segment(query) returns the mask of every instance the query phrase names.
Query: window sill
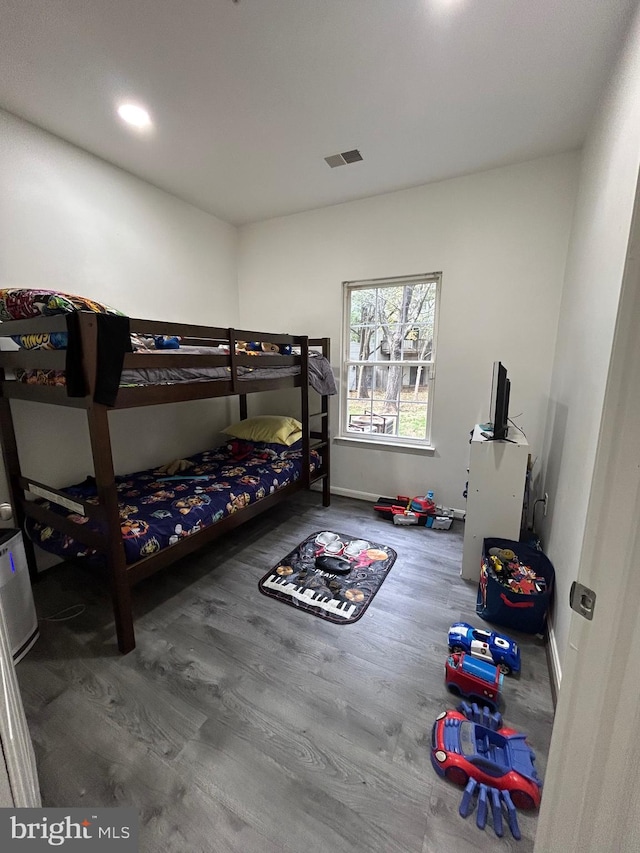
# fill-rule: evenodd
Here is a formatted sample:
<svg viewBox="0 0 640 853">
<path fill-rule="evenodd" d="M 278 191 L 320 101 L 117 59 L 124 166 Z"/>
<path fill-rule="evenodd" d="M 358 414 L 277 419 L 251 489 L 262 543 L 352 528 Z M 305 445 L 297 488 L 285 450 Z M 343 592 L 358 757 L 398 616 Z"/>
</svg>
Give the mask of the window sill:
<svg viewBox="0 0 640 853">
<path fill-rule="evenodd" d="M 419 444 L 411 444 L 400 442 L 394 442 L 387 440 L 383 442 L 364 438 L 356 437 L 337 436 L 333 440 L 335 444 L 357 446 L 368 449 L 375 448 L 386 451 L 397 452 L 405 452 L 414 454 L 435 455 L 435 447 L 429 445 Z"/>
</svg>

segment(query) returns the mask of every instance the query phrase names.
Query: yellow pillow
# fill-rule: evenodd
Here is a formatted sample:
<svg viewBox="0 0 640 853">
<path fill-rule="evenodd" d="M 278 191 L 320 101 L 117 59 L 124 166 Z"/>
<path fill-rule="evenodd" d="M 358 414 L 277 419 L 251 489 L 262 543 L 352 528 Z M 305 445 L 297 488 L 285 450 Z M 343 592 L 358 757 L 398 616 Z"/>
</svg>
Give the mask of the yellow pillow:
<svg viewBox="0 0 640 853">
<path fill-rule="evenodd" d="M 222 431 L 236 438 L 251 441 L 282 444 L 290 446 L 302 437 L 302 426 L 299 421 L 291 417 L 271 415 L 265 415 L 247 419 L 230 425 Z"/>
</svg>

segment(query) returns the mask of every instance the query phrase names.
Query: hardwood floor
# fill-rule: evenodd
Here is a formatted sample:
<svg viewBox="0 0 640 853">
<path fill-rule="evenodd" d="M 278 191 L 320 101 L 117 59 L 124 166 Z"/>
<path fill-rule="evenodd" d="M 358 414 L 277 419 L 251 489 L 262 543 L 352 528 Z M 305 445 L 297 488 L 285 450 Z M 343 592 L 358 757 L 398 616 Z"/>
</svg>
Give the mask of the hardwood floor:
<svg viewBox="0 0 640 853">
<path fill-rule="evenodd" d="M 321 508 L 317 495 L 304 495 L 237 530 L 205 550 L 141 584 L 134 591 L 137 649 L 123 658 L 116 651 L 108 592 L 88 571 L 72 565 L 54 569 L 34 588 L 43 636 L 17 669 L 34 743 L 45 806 L 135 806 L 140 814 L 142 852 L 264 853 L 464 853 L 468 851 L 533 850 L 536 815 L 518 812 L 523 841 L 496 837 L 490 824 L 483 833 L 475 826 L 475 813 L 464 821 L 457 813 L 462 790 L 436 777 L 429 760 L 430 729 L 438 712 L 457 703 L 442 683 L 448 626 L 458 619 L 483 624 L 474 614 L 476 587 L 461 580 L 462 522 L 447 531 L 395 526 L 375 514 L 370 504 L 334 496 L 330 509 Z M 327 528 L 393 546 L 399 558 L 363 618 L 352 625 L 334 625 L 259 594 L 260 577 L 308 534 Z M 523 673 L 519 680 L 505 679 L 505 722 L 528 733 L 543 777 L 551 733 L 553 707 L 544 647 L 534 638 L 522 634 Z M 67 621 L 43 621 L 48 616 L 79 602 L 87 606 L 83 614 Z"/>
</svg>

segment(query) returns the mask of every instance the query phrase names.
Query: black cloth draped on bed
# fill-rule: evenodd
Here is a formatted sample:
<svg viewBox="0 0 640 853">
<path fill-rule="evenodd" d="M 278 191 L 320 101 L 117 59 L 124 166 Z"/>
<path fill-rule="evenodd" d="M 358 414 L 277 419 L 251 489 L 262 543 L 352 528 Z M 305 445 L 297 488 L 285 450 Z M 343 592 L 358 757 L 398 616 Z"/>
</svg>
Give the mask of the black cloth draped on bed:
<svg viewBox="0 0 640 853">
<path fill-rule="evenodd" d="M 119 387 L 125 353 L 133 351 L 131 340 L 129 317 L 112 314 L 96 314 L 97 332 L 97 356 L 96 383 L 93 401 L 108 406 L 114 406 Z M 70 397 L 84 397 L 87 392 L 82 365 L 82 350 L 78 316 L 77 312 L 65 314 L 68 334 L 66 354 L 66 378 L 67 392 Z"/>
</svg>

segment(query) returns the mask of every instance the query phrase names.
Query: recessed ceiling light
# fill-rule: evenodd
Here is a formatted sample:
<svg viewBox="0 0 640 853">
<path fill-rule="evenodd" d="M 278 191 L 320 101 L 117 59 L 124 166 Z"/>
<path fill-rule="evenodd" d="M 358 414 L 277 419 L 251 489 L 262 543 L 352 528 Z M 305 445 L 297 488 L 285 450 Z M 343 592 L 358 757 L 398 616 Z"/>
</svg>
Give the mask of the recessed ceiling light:
<svg viewBox="0 0 640 853">
<path fill-rule="evenodd" d="M 132 103 L 122 103 L 117 110 L 118 114 L 123 121 L 139 129 L 143 129 L 151 126 L 151 119 L 147 110 L 142 107 Z"/>
<path fill-rule="evenodd" d="M 434 4 L 438 9 L 438 7 L 445 11 L 451 11 L 455 10 L 457 6 L 462 6 L 466 0 L 434 0 Z"/>
</svg>

